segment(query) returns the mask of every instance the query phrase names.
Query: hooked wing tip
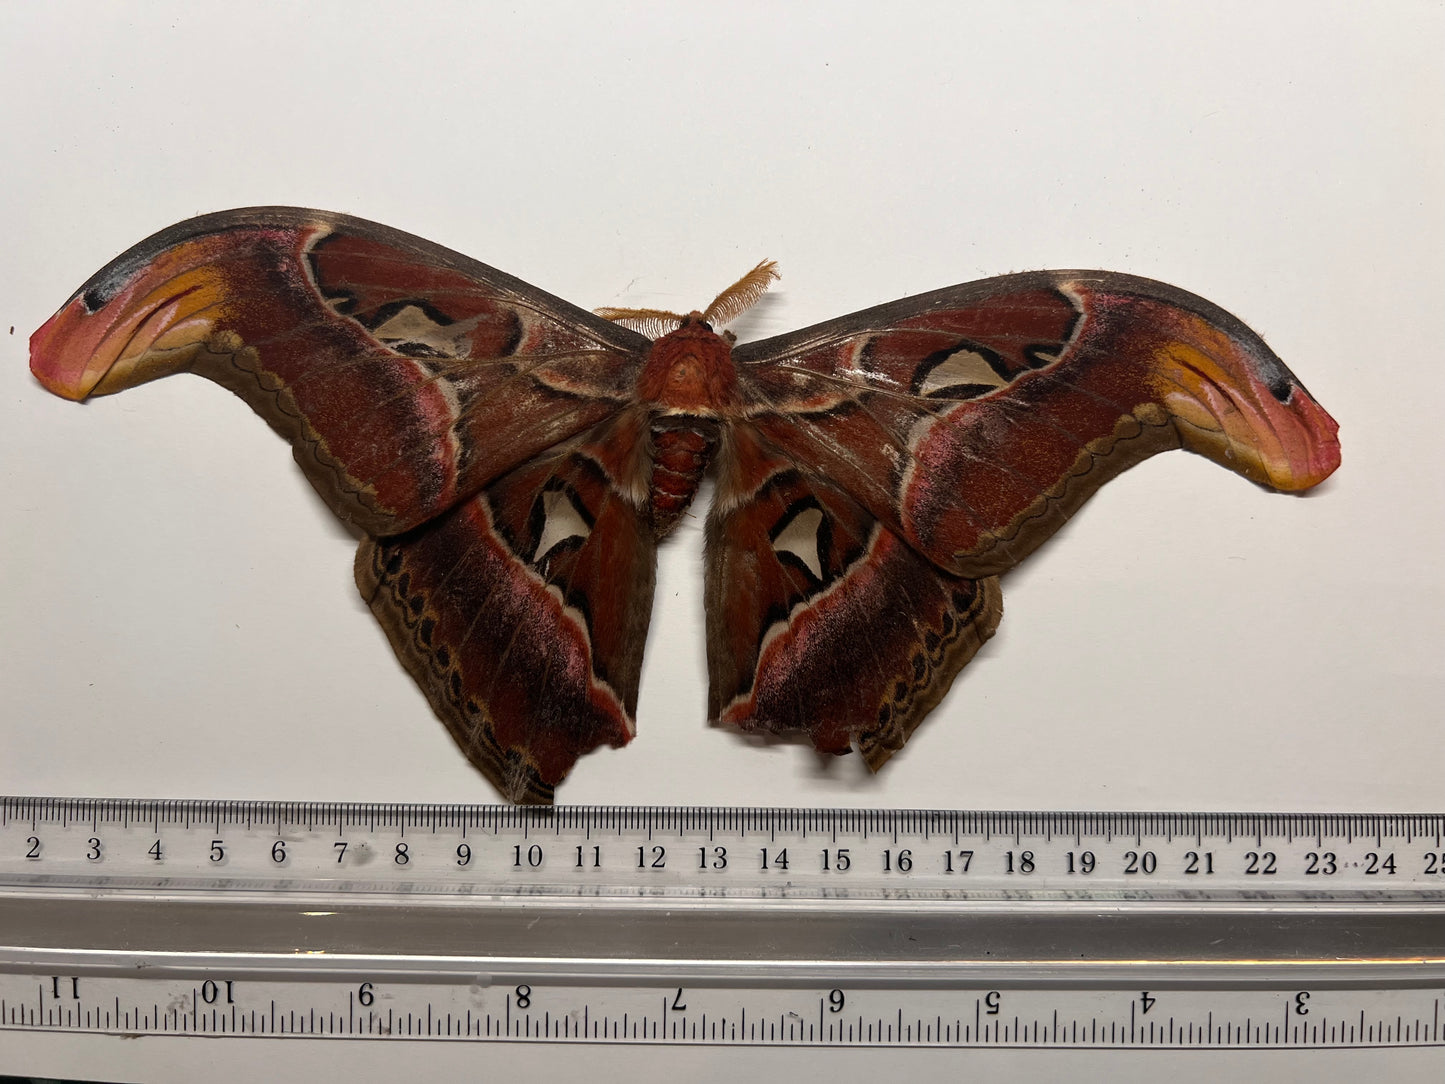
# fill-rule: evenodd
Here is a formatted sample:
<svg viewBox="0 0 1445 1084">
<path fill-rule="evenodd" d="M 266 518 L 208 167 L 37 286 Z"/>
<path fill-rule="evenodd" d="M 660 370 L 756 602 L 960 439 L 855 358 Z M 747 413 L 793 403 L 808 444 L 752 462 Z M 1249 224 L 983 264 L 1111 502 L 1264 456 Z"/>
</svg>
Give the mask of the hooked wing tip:
<svg viewBox="0 0 1445 1084">
<path fill-rule="evenodd" d="M 1303 386 L 1297 385 L 1293 390 L 1288 405 L 1292 407 L 1303 436 L 1291 457 L 1289 474 L 1271 478 L 1271 484 L 1283 491 L 1301 491 L 1309 489 L 1328 478 L 1341 465 L 1341 449 L 1338 437 L 1338 424 L 1313 398 Z"/>
<path fill-rule="evenodd" d="M 1173 424 L 1183 445 L 1256 482 L 1288 493 L 1306 490 L 1326 479 L 1341 463 L 1337 424 L 1257 333 L 1215 304 L 1167 284 L 1104 272 L 1058 273 L 1059 287 L 1077 296 L 1090 318 L 1080 333 L 1080 348 L 1138 367 L 1151 400 Z"/>
<path fill-rule="evenodd" d="M 226 285 L 217 271 L 205 266 L 174 268 L 163 262 L 134 276 L 93 309 L 90 289 L 76 295 L 31 336 L 31 372 L 48 390 L 71 401 L 111 393 L 187 368 L 198 351 L 214 339 L 226 308 Z"/>
<path fill-rule="evenodd" d="M 83 400 L 105 372 L 93 366 L 91 353 L 75 345 L 77 334 L 85 315 L 84 304 L 78 298 L 70 302 L 33 333 L 30 339 L 30 366 L 32 374 L 46 389 L 60 397 L 75 401 Z"/>
</svg>

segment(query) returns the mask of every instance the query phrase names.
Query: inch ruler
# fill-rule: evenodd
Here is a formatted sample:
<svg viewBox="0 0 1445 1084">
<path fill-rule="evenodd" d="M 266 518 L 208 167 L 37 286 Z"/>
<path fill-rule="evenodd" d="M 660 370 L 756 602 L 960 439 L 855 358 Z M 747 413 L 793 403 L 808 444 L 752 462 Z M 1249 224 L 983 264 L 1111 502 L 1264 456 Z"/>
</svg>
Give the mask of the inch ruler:
<svg viewBox="0 0 1445 1084">
<path fill-rule="evenodd" d="M 0 1030 L 478 1042 L 824 1046 L 1247 1049 L 1445 1046 L 1445 815 L 1321 815 L 962 812 L 950 811 L 442 806 L 0 798 Z"/>
</svg>

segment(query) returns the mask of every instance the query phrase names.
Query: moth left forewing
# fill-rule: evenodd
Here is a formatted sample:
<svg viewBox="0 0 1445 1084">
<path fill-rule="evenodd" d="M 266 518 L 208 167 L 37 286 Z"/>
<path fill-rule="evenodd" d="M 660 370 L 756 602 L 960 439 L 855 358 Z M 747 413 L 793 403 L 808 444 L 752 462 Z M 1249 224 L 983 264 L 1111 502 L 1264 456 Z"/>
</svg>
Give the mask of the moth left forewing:
<svg viewBox="0 0 1445 1084">
<path fill-rule="evenodd" d="M 234 391 L 292 444 L 297 462 L 336 514 L 375 536 L 405 531 L 444 511 L 511 467 L 593 426 L 629 402 L 647 340 L 468 257 L 388 227 L 342 215 L 300 208 L 264 207 L 223 212 L 177 224 L 136 245 L 99 272 L 32 338 L 32 371 L 51 390 L 72 399 L 108 394 L 175 372 L 192 371 Z"/>
</svg>

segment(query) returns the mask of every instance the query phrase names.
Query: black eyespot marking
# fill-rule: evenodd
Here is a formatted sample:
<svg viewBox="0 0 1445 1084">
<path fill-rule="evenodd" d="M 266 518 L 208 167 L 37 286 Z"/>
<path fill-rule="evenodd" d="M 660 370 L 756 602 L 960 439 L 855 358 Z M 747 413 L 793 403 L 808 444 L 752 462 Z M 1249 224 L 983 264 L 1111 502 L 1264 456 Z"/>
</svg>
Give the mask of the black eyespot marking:
<svg viewBox="0 0 1445 1084">
<path fill-rule="evenodd" d="M 103 307 L 114 295 L 116 288 L 116 283 L 107 283 L 102 286 L 94 286 L 86 290 L 80 297 L 87 312 L 93 314 Z"/>
<path fill-rule="evenodd" d="M 1276 375 L 1267 382 L 1268 389 L 1273 397 L 1281 403 L 1288 403 L 1296 385 L 1285 375 L 1281 373 Z"/>
</svg>

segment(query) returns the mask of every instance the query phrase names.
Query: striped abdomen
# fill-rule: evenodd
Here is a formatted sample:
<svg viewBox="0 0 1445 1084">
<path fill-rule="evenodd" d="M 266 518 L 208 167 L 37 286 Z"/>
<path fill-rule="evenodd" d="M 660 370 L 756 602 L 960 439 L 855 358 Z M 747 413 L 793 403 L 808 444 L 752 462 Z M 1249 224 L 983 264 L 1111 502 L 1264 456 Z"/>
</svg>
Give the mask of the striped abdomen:
<svg viewBox="0 0 1445 1084">
<path fill-rule="evenodd" d="M 717 443 L 718 433 L 716 422 L 687 414 L 658 417 L 652 424 L 653 463 L 650 492 L 650 515 L 655 536 L 659 539 L 669 532 L 694 498 Z"/>
</svg>

